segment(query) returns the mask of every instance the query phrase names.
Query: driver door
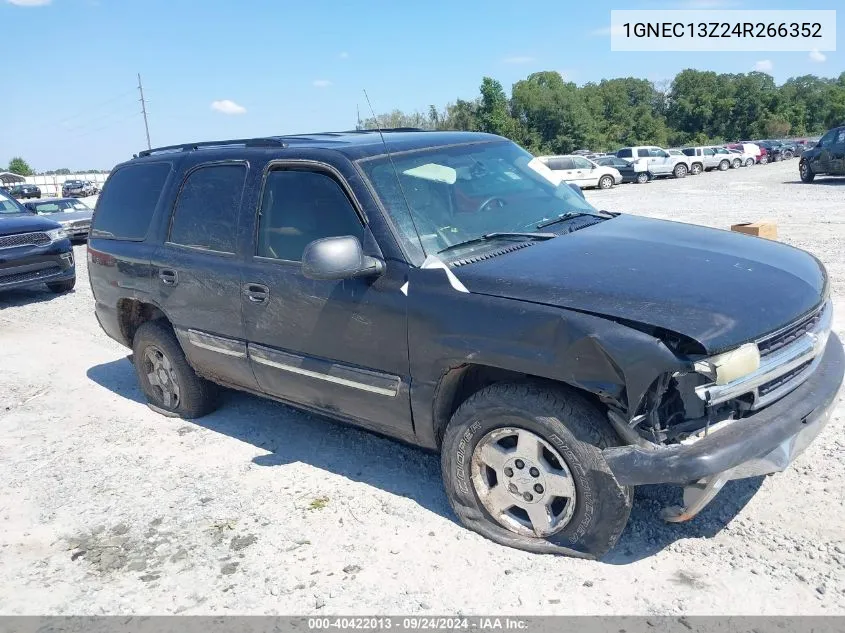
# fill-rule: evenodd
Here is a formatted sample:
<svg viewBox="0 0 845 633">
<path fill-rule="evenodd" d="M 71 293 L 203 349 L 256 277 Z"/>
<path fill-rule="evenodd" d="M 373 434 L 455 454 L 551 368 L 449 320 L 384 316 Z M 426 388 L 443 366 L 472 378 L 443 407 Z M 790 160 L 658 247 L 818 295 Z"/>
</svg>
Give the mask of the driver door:
<svg viewBox="0 0 845 633">
<path fill-rule="evenodd" d="M 652 147 L 648 149 L 650 157 L 650 163 L 652 171 L 657 174 L 666 174 L 672 172 L 672 166 L 670 154 L 661 149 L 656 147 Z"/>
</svg>

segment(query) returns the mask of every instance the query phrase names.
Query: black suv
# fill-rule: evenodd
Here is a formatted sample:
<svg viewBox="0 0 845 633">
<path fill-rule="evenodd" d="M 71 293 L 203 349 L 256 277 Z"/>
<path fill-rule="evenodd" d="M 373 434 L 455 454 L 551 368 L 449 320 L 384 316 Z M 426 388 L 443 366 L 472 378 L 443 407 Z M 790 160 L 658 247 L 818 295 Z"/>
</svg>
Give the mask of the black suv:
<svg viewBox="0 0 845 633">
<path fill-rule="evenodd" d="M 384 130 L 301 135 L 193 144 L 145 151 L 112 171 L 96 206 L 89 244 L 90 279 L 99 323 L 108 335 L 130 348 L 141 387 L 154 411 L 190 419 L 213 410 L 217 385 L 235 387 L 440 451 L 446 493 L 463 524 L 500 543 L 533 551 L 597 558 L 613 546 L 627 524 L 635 485 L 669 482 L 686 486 L 685 507 L 666 509 L 667 520 L 687 520 L 711 500 L 726 480 L 782 470 L 817 434 L 829 418 L 843 375 L 843 346 L 832 332 L 828 279 L 823 265 L 808 253 L 773 241 L 725 231 L 596 210 L 531 155 L 502 137 L 477 133 Z"/>
<path fill-rule="evenodd" d="M 812 182 L 817 175 L 829 175 L 840 176 L 845 175 L 845 125 L 830 130 L 824 134 L 815 146 L 804 151 L 799 162 L 799 174 L 802 181 L 806 183 Z"/>
</svg>

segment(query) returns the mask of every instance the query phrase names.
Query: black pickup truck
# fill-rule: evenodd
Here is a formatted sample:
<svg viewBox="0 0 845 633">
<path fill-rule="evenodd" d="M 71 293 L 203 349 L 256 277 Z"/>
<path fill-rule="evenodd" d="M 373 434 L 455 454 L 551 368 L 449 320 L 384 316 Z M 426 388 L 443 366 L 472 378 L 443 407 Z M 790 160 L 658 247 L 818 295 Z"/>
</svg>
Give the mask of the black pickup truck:
<svg viewBox="0 0 845 633">
<path fill-rule="evenodd" d="M 502 544 L 533 551 L 598 558 L 615 544 L 627 522 L 635 485 L 663 482 L 685 485 L 685 506 L 665 511 L 668 521 L 688 520 L 709 502 L 727 480 L 780 471 L 821 431 L 835 404 L 843 375 L 843 346 L 832 332 L 828 277 L 821 262 L 804 251 L 761 238 L 595 209 L 527 152 L 501 137 L 477 133 L 388 130 L 313 134 L 189 144 L 144 151 L 112 171 L 96 206 L 89 242 L 89 269 L 97 319 L 107 334 L 130 348 L 141 387 L 154 411 L 190 419 L 214 410 L 216 385 L 238 388 L 441 452 L 444 489 L 463 524 Z"/>
</svg>

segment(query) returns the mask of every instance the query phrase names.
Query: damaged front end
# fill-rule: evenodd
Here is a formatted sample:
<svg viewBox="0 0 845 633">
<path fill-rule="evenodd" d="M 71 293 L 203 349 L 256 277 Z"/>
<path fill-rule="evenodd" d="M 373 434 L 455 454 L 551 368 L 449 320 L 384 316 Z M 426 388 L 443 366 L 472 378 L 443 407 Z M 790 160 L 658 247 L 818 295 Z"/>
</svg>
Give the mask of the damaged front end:
<svg viewBox="0 0 845 633">
<path fill-rule="evenodd" d="M 605 449 L 605 457 L 616 478 L 623 484 L 676 483 L 684 486 L 684 507 L 666 508 L 663 518 L 674 523 L 692 518 L 709 503 L 727 481 L 781 471 L 810 443 L 827 421 L 843 378 L 843 348 L 836 335 L 831 335 L 832 307 L 828 300 L 823 306 L 782 329 L 718 355 L 689 355 L 685 368 L 658 376 L 635 405 L 626 408 L 620 403 L 606 399 L 609 420 L 627 446 Z"/>
</svg>

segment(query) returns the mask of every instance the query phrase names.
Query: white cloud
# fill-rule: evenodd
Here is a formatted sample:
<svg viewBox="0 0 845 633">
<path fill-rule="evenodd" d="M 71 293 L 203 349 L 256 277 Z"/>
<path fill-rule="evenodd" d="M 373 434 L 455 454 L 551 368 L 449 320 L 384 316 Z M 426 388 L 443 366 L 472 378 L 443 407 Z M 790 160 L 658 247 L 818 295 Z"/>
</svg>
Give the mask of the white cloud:
<svg viewBox="0 0 845 633">
<path fill-rule="evenodd" d="M 42 6 L 49 5 L 53 0 L 7 0 L 8 3 L 13 5 L 25 7 Z"/>
<path fill-rule="evenodd" d="M 826 55 L 821 52 L 817 49 L 810 50 L 809 56 L 810 60 L 819 63 L 825 62 L 827 58 Z"/>
<path fill-rule="evenodd" d="M 222 100 L 218 100 L 211 103 L 211 109 L 226 115 L 239 115 L 244 114 L 247 112 L 246 108 L 233 101 L 226 99 Z"/>
<path fill-rule="evenodd" d="M 349 53 L 345 51 L 342 52 L 337 56 L 341 59 L 348 59 L 349 57 Z"/>
<path fill-rule="evenodd" d="M 324 88 L 328 87 L 332 85 L 332 82 L 328 80 L 322 79 L 317 79 L 312 82 L 312 85 L 317 88 Z"/>
<path fill-rule="evenodd" d="M 769 59 L 765 59 L 759 61 L 755 63 L 754 68 L 755 71 L 764 72 L 768 72 L 772 71 L 773 67 L 773 63 Z"/>
<path fill-rule="evenodd" d="M 530 56 L 511 56 L 503 59 L 503 62 L 507 64 L 524 64 L 532 62 L 536 60 Z"/>
</svg>

